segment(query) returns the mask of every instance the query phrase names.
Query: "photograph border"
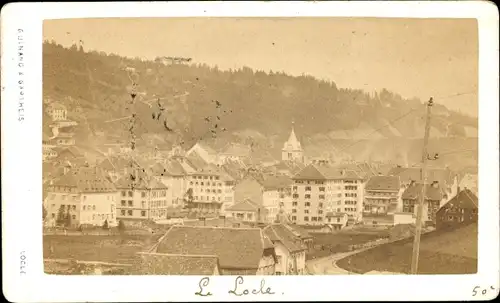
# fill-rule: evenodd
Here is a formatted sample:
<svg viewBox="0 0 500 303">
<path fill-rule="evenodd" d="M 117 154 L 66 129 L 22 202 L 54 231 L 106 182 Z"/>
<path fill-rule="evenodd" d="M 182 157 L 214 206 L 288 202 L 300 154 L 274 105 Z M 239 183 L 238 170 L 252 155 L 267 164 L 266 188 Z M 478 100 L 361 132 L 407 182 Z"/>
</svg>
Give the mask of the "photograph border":
<svg viewBox="0 0 500 303">
<path fill-rule="evenodd" d="M 156 3 L 144 2 L 62 3 L 11 3 L 4 6 L 1 12 L 1 29 L 2 137 L 2 236 L 3 286 L 4 296 L 10 301 L 22 302 L 145 301 L 308 301 L 334 300 L 338 301 L 395 300 L 487 300 L 495 298 L 499 292 L 499 222 L 498 85 L 498 9 L 492 2 L 480 1 L 446 2 L 403 2 L 382 1 L 374 2 L 182 2 Z M 265 276 L 265 284 L 274 294 L 250 294 L 246 296 L 234 296 L 228 292 L 234 288 L 236 276 L 212 276 L 204 291 L 211 291 L 212 296 L 199 296 L 200 276 L 75 276 L 47 275 L 43 271 L 42 226 L 42 146 L 42 43 L 42 24 L 45 19 L 131 17 L 290 17 L 382 17 L 405 18 L 477 18 L 479 34 L 479 189 L 479 200 L 484 201 L 479 208 L 478 273 L 471 275 L 392 275 L 306 276 Z M 250 289 L 259 289 L 263 276 L 245 276 L 244 286 Z"/>
</svg>

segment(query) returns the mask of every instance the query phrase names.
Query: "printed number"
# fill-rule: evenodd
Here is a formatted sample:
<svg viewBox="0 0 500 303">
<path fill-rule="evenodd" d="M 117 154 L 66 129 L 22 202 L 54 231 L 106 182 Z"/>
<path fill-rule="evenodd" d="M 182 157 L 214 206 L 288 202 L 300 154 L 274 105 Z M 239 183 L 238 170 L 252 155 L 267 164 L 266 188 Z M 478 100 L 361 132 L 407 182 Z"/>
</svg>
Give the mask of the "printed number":
<svg viewBox="0 0 500 303">
<path fill-rule="evenodd" d="M 25 272 L 26 266 L 26 258 L 25 251 L 21 251 L 20 254 L 20 274 L 26 274 L 26 270 Z"/>
<path fill-rule="evenodd" d="M 488 287 L 490 288 L 485 288 L 483 289 L 479 286 L 475 286 L 473 290 L 473 296 L 475 296 L 479 294 L 484 295 L 486 295 L 490 289 L 494 291 L 496 289 L 492 286 Z"/>
</svg>

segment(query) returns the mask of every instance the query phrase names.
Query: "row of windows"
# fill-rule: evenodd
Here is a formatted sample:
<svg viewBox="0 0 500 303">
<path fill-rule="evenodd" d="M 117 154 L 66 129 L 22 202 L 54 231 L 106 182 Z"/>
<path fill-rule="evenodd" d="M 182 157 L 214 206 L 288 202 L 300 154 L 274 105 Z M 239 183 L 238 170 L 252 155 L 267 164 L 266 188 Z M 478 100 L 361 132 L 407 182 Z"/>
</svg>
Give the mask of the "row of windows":
<svg viewBox="0 0 500 303">
<path fill-rule="evenodd" d="M 165 197 L 166 195 L 166 191 L 164 190 L 156 191 L 158 190 L 154 190 L 152 191 L 151 192 L 151 196 L 154 198 L 161 197 Z M 133 197 L 133 192 L 131 191 L 122 191 L 121 194 L 122 197 L 127 197 L 125 196 L 132 197 Z M 141 197 L 144 198 L 147 196 L 147 193 L 143 191 L 141 193 Z"/>
<path fill-rule="evenodd" d="M 134 211 L 132 210 L 121 210 L 121 216 L 132 216 L 134 215 Z M 146 217 L 146 211 L 142 210 L 141 212 L 140 210 L 140 216 L 142 217 Z"/>
<path fill-rule="evenodd" d="M 307 209 L 305 209 L 304 212 L 305 214 L 309 214 L 309 210 Z M 323 214 L 323 210 L 318 210 L 317 213 L 319 214 Z M 297 209 L 292 209 L 292 213 L 297 213 Z"/>
<path fill-rule="evenodd" d="M 345 186 L 344 189 L 347 190 L 356 190 L 359 188 L 356 186 Z"/>
<path fill-rule="evenodd" d="M 311 195 L 309 194 L 305 194 L 304 197 L 306 199 L 310 199 L 311 197 Z M 325 199 L 325 195 L 318 195 L 318 198 L 321 199 Z M 299 199 L 299 195 L 297 194 L 293 194 L 293 198 L 297 199 L 298 197 Z"/>
<path fill-rule="evenodd" d="M 203 179 L 208 180 L 206 179 L 213 180 L 219 180 L 219 176 L 192 176 L 193 179 L 201 179 L 199 180 Z"/>
<path fill-rule="evenodd" d="M 311 217 L 311 221 L 316 222 L 322 222 L 323 220 L 323 218 L 321 217 Z M 309 216 L 304 216 L 304 221 L 308 222 L 309 220 Z M 297 217 L 296 216 L 292 216 L 292 221 L 297 221 Z"/>
<path fill-rule="evenodd" d="M 312 184 L 323 185 L 324 183 L 324 181 L 304 181 L 298 180 L 296 181 L 295 182 L 295 183 L 300 184 Z"/>
<path fill-rule="evenodd" d="M 357 197 L 357 193 L 345 193 L 345 197 Z"/>
<path fill-rule="evenodd" d="M 204 183 L 205 182 L 196 182 L 190 181 L 190 185 L 197 185 L 206 186 L 210 186 L 210 185 L 215 187 L 216 186 L 221 187 L 222 185 L 222 183 L 218 183 L 212 182 L 213 183 L 208 182 Z"/>
<path fill-rule="evenodd" d="M 311 206 L 311 203 L 310 202 L 306 202 L 303 204 L 307 207 Z M 297 206 L 298 204 L 298 202 L 292 202 L 292 206 Z M 318 206 L 320 208 L 322 208 L 323 207 L 323 203 L 319 203 Z"/>
</svg>

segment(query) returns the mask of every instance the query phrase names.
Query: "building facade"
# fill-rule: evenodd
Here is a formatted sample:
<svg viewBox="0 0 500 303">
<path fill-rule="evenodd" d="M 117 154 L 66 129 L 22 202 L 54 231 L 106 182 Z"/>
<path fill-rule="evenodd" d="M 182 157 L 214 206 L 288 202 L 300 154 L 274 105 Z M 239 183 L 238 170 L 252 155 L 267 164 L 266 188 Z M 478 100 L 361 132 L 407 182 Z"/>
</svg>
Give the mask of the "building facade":
<svg viewBox="0 0 500 303">
<path fill-rule="evenodd" d="M 114 185 L 110 182 L 95 168 L 87 168 L 72 169 L 57 179 L 47 186 L 47 196 L 44 202 L 48 217 L 59 225 L 72 226 L 87 225 L 102 226 L 106 220 L 109 226 L 117 226 L 116 205 L 119 195 Z"/>
<path fill-rule="evenodd" d="M 468 189 L 463 189 L 454 197 L 438 210 L 436 217 L 436 229 L 446 229 L 453 228 L 473 223 L 477 223 L 478 219 L 478 199 L 474 192 Z"/>
<path fill-rule="evenodd" d="M 320 225 L 325 224 L 325 218 L 326 212 L 344 212 L 348 215 L 349 223 L 359 222 L 362 218 L 362 214 L 364 186 L 363 179 L 353 171 L 348 171 L 330 166 L 318 166 L 310 164 L 299 173 L 293 177 L 294 183 L 292 187 L 292 206 L 291 221 L 300 225 Z"/>
</svg>

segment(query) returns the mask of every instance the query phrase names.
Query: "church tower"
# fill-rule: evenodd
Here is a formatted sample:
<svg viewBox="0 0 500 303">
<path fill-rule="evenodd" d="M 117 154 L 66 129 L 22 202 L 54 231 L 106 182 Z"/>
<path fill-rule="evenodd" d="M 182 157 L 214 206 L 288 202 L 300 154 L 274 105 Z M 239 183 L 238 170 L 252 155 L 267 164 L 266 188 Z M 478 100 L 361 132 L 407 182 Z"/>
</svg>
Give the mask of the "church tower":
<svg viewBox="0 0 500 303">
<path fill-rule="evenodd" d="M 295 134 L 294 128 L 294 124 L 292 121 L 292 129 L 289 138 L 284 144 L 282 151 L 282 160 L 285 161 L 289 161 L 304 162 L 303 151 L 300 143 L 297 138 Z"/>
</svg>

